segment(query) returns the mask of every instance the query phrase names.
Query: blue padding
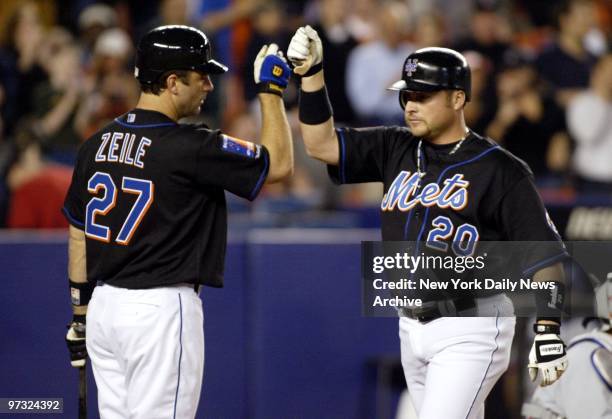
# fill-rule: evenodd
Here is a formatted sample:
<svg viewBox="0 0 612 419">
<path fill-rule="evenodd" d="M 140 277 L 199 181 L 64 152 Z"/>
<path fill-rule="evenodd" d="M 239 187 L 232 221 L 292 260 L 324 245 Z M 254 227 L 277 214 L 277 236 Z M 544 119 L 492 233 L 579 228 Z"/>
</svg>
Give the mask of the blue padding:
<svg viewBox="0 0 612 419">
<path fill-rule="evenodd" d="M 249 270 L 253 274 L 248 282 L 249 308 L 248 325 L 249 405 L 252 419 L 283 418 L 342 418 L 375 417 L 373 397 L 374 388 L 367 378 L 366 359 L 385 354 L 399 355 L 398 320 L 393 318 L 364 318 L 361 313 L 360 244 L 319 244 L 262 244 L 249 246 Z"/>
</svg>

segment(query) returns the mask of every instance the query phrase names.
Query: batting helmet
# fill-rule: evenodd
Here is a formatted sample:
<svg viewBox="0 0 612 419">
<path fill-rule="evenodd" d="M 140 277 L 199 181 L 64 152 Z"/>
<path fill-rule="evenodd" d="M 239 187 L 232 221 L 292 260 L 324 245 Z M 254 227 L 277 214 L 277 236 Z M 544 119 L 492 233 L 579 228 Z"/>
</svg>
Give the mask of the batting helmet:
<svg viewBox="0 0 612 419">
<path fill-rule="evenodd" d="M 219 74 L 228 71 L 227 67 L 211 58 L 211 45 L 206 35 L 201 31 L 193 27 L 178 25 L 171 25 L 157 27 L 146 34 L 140 41 L 137 48 L 135 76 L 141 83 L 150 84 L 156 82 L 163 73 L 174 70 L 188 70 L 199 71 L 209 74 Z"/>
<path fill-rule="evenodd" d="M 466 98 L 466 102 L 470 100 L 471 92 L 471 74 L 469 66 L 464 56 L 452 49 L 435 47 L 430 47 L 417 50 L 408 56 L 404 63 L 401 79 L 387 89 L 391 90 L 400 91 L 400 103 L 403 108 L 401 91 L 434 91 L 450 89 L 464 91 Z"/>
</svg>

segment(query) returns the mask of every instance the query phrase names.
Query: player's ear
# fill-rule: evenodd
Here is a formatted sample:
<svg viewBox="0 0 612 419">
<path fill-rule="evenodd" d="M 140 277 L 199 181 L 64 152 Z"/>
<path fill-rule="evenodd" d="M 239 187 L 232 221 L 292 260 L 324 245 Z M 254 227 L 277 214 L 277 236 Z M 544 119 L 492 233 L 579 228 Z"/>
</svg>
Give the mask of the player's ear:
<svg viewBox="0 0 612 419">
<path fill-rule="evenodd" d="M 466 99 L 465 92 L 461 90 L 454 90 L 453 93 L 452 98 L 453 96 L 452 104 L 454 109 L 458 111 L 458 110 L 463 109 L 466 103 Z"/>
<path fill-rule="evenodd" d="M 174 94 L 178 94 L 178 86 L 177 88 L 178 77 L 176 74 L 172 73 L 167 76 L 167 77 L 165 81 L 166 87 L 166 88 L 170 93 Z"/>
</svg>

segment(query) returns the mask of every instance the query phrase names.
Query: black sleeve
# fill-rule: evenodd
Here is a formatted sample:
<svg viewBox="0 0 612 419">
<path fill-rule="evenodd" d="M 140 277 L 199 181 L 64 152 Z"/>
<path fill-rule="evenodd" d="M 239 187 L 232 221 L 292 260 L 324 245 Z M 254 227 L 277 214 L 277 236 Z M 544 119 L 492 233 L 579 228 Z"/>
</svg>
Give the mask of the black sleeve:
<svg viewBox="0 0 612 419">
<path fill-rule="evenodd" d="M 334 183 L 341 184 L 372 182 L 383 181 L 384 167 L 388 129 L 381 127 L 373 127 L 360 129 L 346 128 L 336 129 L 339 146 L 339 163 L 337 166 L 333 165 L 328 165 L 328 173 Z"/>
<path fill-rule="evenodd" d="M 525 242 L 521 250 L 521 271 L 525 274 L 531 274 L 542 268 L 549 266 L 565 258 L 567 254 L 565 247 L 557 230 L 549 216 L 537 191 L 531 176 L 526 175 L 509 188 L 506 194 L 502 197 L 498 209 L 498 215 L 502 229 L 507 240 Z"/>
<path fill-rule="evenodd" d="M 62 210 L 62 212 L 69 223 L 80 230 L 85 230 L 85 205 L 87 186 L 81 172 L 80 158 L 79 157 L 73 171 L 72 180 L 66 196 Z"/>
<path fill-rule="evenodd" d="M 267 149 L 263 146 L 239 139 L 217 132 L 213 132 L 201 143 L 196 168 L 196 179 L 198 183 L 205 185 L 215 185 L 246 199 L 253 200 L 258 194 L 264 183 L 269 171 L 269 155 Z"/>
</svg>

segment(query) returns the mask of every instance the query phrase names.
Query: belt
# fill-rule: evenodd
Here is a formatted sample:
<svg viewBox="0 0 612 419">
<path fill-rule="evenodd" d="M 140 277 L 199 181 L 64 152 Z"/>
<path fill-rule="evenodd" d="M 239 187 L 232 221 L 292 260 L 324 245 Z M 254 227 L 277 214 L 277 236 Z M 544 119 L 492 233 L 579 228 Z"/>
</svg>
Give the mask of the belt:
<svg viewBox="0 0 612 419">
<path fill-rule="evenodd" d="M 194 291 L 195 293 L 199 295 L 203 287 L 203 285 L 201 284 L 185 283 L 174 283 L 176 284 L 171 284 L 166 286 L 186 286 L 191 287 Z M 108 284 L 104 281 L 98 280 L 97 282 L 97 286 L 103 286 Z M 119 286 L 113 285 L 111 286 L 113 286 L 126 289 L 137 289 L 135 288 L 127 288 Z M 166 287 L 165 286 L 165 285 L 161 285 L 152 288 Z M 149 289 L 147 288 L 142 288 L 144 289 Z"/>
<path fill-rule="evenodd" d="M 402 308 L 398 310 L 400 317 L 408 317 L 417 320 L 422 323 L 426 323 L 441 317 L 457 317 L 461 313 L 466 315 L 469 310 L 471 315 L 476 315 L 477 304 L 474 298 L 463 297 L 463 298 L 436 301 L 429 303 L 425 303 L 426 307 L 408 308 Z"/>
</svg>

